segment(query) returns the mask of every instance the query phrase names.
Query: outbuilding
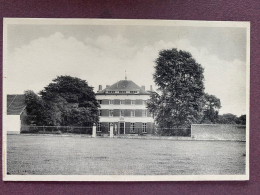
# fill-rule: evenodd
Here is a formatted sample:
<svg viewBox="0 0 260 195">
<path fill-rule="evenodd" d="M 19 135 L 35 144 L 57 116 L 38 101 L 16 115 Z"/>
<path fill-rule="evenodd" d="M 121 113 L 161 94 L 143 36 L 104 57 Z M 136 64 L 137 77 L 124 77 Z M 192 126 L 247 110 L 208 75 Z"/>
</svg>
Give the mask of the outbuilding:
<svg viewBox="0 0 260 195">
<path fill-rule="evenodd" d="M 24 120 L 23 120 L 26 115 L 26 113 L 25 96 L 21 94 L 15 94 L 11 95 L 7 95 L 7 103 L 6 118 L 4 124 L 6 124 L 5 127 L 7 132 L 20 132 L 21 125 L 25 124 L 24 123 Z"/>
</svg>

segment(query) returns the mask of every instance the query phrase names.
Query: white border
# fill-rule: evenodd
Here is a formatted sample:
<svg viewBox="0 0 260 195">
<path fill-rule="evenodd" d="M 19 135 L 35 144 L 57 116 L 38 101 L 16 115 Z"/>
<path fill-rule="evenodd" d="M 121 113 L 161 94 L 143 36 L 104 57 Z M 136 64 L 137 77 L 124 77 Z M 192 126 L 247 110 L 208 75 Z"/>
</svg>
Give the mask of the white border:
<svg viewBox="0 0 260 195">
<path fill-rule="evenodd" d="M 2 124 L 3 124 L 2 135 L 3 140 L 2 145 L 2 154 L 3 180 L 6 181 L 216 181 L 245 180 L 249 180 L 249 110 L 250 76 L 250 22 L 240 22 L 218 21 L 207 21 L 167 20 L 155 20 L 111 19 L 58 19 L 36 18 L 4 18 L 3 21 L 3 85 Z M 246 84 L 246 112 L 247 119 L 246 134 L 246 175 L 7 175 L 7 155 L 6 151 L 7 149 L 7 134 L 4 121 L 6 110 L 6 106 L 5 81 L 7 68 L 5 67 L 7 60 L 7 27 L 9 24 L 52 25 L 126 25 L 130 26 L 132 25 L 155 26 L 168 26 L 211 27 L 228 27 L 247 28 L 247 34 L 246 67 L 246 77 L 247 75 Z"/>
<path fill-rule="evenodd" d="M 247 175 L 7 175 L 4 177 L 4 181 L 232 181 L 245 181 L 250 179 Z"/>
</svg>

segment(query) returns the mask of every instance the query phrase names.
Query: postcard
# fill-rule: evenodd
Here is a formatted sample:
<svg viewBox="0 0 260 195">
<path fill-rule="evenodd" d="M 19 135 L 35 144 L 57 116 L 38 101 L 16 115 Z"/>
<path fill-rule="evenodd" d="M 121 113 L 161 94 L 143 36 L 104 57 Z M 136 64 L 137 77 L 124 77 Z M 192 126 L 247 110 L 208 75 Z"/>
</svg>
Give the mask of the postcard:
<svg viewBox="0 0 260 195">
<path fill-rule="evenodd" d="M 160 20 L 91 19 L 4 18 L 3 65 L 3 180 L 8 181 L 201 181 L 224 180 L 249 180 L 249 112 L 250 22 L 206 21 Z"/>
</svg>

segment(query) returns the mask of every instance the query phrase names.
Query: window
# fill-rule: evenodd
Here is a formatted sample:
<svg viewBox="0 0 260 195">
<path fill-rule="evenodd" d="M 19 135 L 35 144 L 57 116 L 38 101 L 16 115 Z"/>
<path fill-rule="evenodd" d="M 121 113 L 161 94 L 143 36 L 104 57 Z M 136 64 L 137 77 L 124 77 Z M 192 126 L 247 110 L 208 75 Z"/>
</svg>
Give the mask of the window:
<svg viewBox="0 0 260 195">
<path fill-rule="evenodd" d="M 131 104 L 135 104 L 135 100 L 131 100 Z"/>
<path fill-rule="evenodd" d="M 130 91 L 131 94 L 133 94 L 137 93 L 137 91 Z"/>
<path fill-rule="evenodd" d="M 142 110 L 142 115 L 143 117 L 147 117 L 147 110 Z"/>
<path fill-rule="evenodd" d="M 114 104 L 114 100 L 109 100 L 109 104 Z"/>
<path fill-rule="evenodd" d="M 130 123 L 130 133 L 134 133 L 135 131 L 135 123 Z"/>
<path fill-rule="evenodd" d="M 109 116 L 112 117 L 113 117 L 113 110 L 109 110 Z"/>
<path fill-rule="evenodd" d="M 102 116 L 102 110 L 98 110 L 99 117 L 100 116 Z"/>
<path fill-rule="evenodd" d="M 135 111 L 133 110 L 131 110 L 131 117 L 135 117 Z"/>
<path fill-rule="evenodd" d="M 97 132 L 101 132 L 101 124 L 99 122 L 97 125 Z"/>
<path fill-rule="evenodd" d="M 98 103 L 101 104 L 102 104 L 102 100 L 98 100 Z"/>
<path fill-rule="evenodd" d="M 115 93 L 115 91 L 108 91 L 108 93 Z"/>
<path fill-rule="evenodd" d="M 125 94 L 127 92 L 125 91 L 119 91 L 119 93 L 121 93 Z"/>
<path fill-rule="evenodd" d="M 121 117 L 124 116 L 124 110 L 120 110 L 120 115 Z"/>
<path fill-rule="evenodd" d="M 125 104 L 125 100 L 120 100 L 120 104 Z"/>
<path fill-rule="evenodd" d="M 148 124 L 144 123 L 142 125 L 142 131 L 143 133 L 147 133 L 147 125 Z"/>
</svg>

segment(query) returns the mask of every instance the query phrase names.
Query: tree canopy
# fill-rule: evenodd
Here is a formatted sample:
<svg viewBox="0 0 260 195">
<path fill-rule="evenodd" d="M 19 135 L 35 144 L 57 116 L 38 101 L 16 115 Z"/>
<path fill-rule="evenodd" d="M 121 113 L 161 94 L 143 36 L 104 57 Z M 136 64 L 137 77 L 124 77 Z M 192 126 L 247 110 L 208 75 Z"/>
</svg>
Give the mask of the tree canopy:
<svg viewBox="0 0 260 195">
<path fill-rule="evenodd" d="M 207 123 L 205 124 L 214 123 L 218 122 L 218 111 L 221 107 L 221 104 L 220 99 L 213 95 L 210 95 L 206 93 L 205 92 L 204 97 L 203 114 L 202 119 L 200 123 Z"/>
<path fill-rule="evenodd" d="M 238 118 L 236 121 L 237 124 L 246 125 L 246 115 L 242 115 L 239 117 Z"/>
<path fill-rule="evenodd" d="M 99 105 L 95 97 L 95 94 L 92 87 L 88 86 L 87 82 L 78 78 L 69 76 L 58 76 L 47 86 L 40 92 L 40 96 L 35 95 L 31 92 L 27 94 L 28 98 L 27 104 L 27 111 L 29 115 L 38 115 L 37 125 L 52 125 L 56 126 L 60 125 L 65 126 L 85 126 L 91 123 L 98 122 L 99 119 L 98 114 L 98 109 Z M 39 111 L 34 111 L 31 108 L 37 107 L 36 103 L 41 105 Z M 29 98 L 31 96 L 34 98 Z"/>
<path fill-rule="evenodd" d="M 223 124 L 231 124 L 246 125 L 246 115 L 242 115 L 239 117 L 236 116 L 236 115 L 229 113 L 221 115 L 219 115 L 218 122 L 218 123 Z"/>
<path fill-rule="evenodd" d="M 26 119 L 26 123 L 29 124 L 36 124 L 41 125 L 45 124 L 44 114 L 45 116 L 44 109 L 44 103 L 40 97 L 32 91 L 30 90 L 26 91 L 25 92 L 25 98 L 26 110 L 28 115 Z"/>
<path fill-rule="evenodd" d="M 190 53 L 185 51 L 175 49 L 163 50 L 159 52 L 159 57 L 156 59 L 155 72 L 153 76 L 155 82 L 158 87 L 158 93 L 154 92 L 148 102 L 148 110 L 153 113 L 157 124 L 162 128 L 173 128 L 188 127 L 192 123 L 198 123 L 201 119 L 203 106 L 204 88 L 204 78 L 203 74 L 204 70 L 201 65 L 197 63 Z"/>
</svg>

